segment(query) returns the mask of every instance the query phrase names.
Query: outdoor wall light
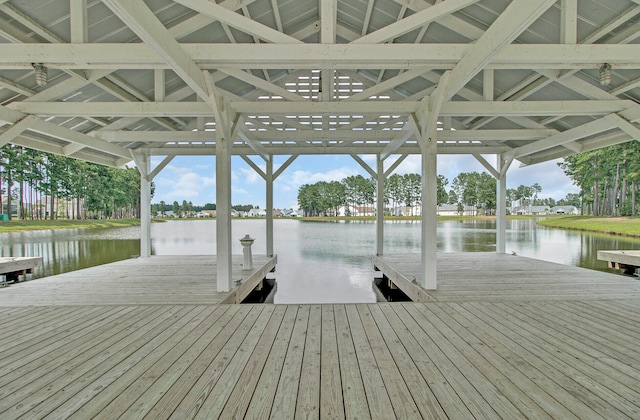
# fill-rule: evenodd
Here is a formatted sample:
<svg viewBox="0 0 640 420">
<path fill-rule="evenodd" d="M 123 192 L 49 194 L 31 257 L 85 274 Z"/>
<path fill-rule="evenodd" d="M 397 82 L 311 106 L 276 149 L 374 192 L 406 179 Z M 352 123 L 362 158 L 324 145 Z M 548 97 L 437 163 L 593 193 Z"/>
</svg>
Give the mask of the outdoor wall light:
<svg viewBox="0 0 640 420">
<path fill-rule="evenodd" d="M 34 67 L 35 71 L 35 76 L 36 84 L 41 87 L 46 85 L 48 81 L 48 70 L 46 66 L 45 66 L 41 63 L 33 63 L 32 66 Z"/>
<path fill-rule="evenodd" d="M 611 81 L 612 74 L 611 72 L 612 68 L 610 64 L 608 63 L 603 63 L 599 68 L 599 72 L 600 84 L 604 86 L 609 86 L 609 85 Z"/>
</svg>

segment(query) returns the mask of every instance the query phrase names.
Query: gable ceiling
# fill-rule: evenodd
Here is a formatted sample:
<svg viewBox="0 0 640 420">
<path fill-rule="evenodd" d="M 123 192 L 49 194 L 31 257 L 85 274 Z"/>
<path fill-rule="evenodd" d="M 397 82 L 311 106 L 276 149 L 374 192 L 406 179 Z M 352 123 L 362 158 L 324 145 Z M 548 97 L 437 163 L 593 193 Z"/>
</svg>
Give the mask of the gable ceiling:
<svg viewBox="0 0 640 420">
<path fill-rule="evenodd" d="M 232 154 L 251 156 L 314 154 L 377 154 L 383 157 L 420 152 L 420 142 L 428 128 L 436 133 L 439 154 L 493 154 L 531 164 L 640 138 L 640 45 L 640 1 L 618 0 L 226 0 L 217 2 L 204 0 L 0 0 L 0 145 L 10 143 L 118 167 L 132 160 L 132 151 L 158 156 L 215 155 L 216 139 L 233 138 Z"/>
</svg>

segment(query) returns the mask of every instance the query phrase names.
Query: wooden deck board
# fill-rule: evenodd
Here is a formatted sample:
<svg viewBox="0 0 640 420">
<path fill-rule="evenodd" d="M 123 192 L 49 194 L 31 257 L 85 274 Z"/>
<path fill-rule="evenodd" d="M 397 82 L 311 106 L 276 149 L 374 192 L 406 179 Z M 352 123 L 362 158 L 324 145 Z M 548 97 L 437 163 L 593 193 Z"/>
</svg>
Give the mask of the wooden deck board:
<svg viewBox="0 0 640 420">
<path fill-rule="evenodd" d="M 136 258 L 12 285 L 1 290 L 0 297 L 0 307 L 29 305 L 33 306 L 70 305 L 171 304 L 206 304 L 235 303 L 235 292 L 247 294 L 253 287 L 247 289 L 245 285 L 253 285 L 263 278 L 277 264 L 277 257 L 269 257 L 262 255 L 254 255 L 254 270 L 242 270 L 242 256 L 234 255 L 232 264 L 233 270 L 232 277 L 233 281 L 242 279 L 242 284 L 233 288 L 230 292 L 218 292 L 216 280 L 216 256 L 153 256 L 149 258 Z"/>
<path fill-rule="evenodd" d="M 177 297 L 178 303 L 171 303 L 172 288 L 152 291 L 162 303 L 136 302 L 128 298 L 97 305 L 91 301 L 81 304 L 85 291 L 74 292 L 86 284 L 63 277 L 60 284 L 29 282 L 29 292 L 12 295 L 18 302 L 0 296 L 0 312 L 11 324 L 0 326 L 0 418 L 165 418 L 214 418 L 221 417 L 292 418 L 640 418 L 640 297 L 635 279 L 543 264 L 516 256 L 470 255 L 461 268 L 442 262 L 442 287 L 423 303 L 296 305 L 239 305 L 201 304 L 194 289 Z M 154 283 L 144 276 L 131 278 L 130 290 L 143 291 Z M 496 272 L 474 278 L 467 271 L 495 265 Z M 55 304 L 45 304 L 44 294 L 67 288 L 55 298 Z M 85 283 L 98 284 L 105 280 L 95 271 Z M 186 288 L 199 284 L 189 276 L 183 281 Z M 187 294 L 196 298 L 185 305 Z M 200 266 L 193 273 L 207 272 Z"/>
</svg>

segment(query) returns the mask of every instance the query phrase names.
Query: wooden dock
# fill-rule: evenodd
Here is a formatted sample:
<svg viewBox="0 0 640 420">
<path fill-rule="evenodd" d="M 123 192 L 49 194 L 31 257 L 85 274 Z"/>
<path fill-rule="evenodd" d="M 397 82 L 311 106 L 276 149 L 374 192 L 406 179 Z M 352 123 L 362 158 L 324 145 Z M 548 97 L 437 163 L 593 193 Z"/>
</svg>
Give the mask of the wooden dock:
<svg viewBox="0 0 640 420">
<path fill-rule="evenodd" d="M 42 257 L 0 257 L 0 283 L 6 283 L 16 281 L 20 281 L 22 275 L 23 280 L 27 280 L 27 275 L 32 273 L 34 268 L 41 266 L 43 261 Z"/>
<path fill-rule="evenodd" d="M 602 250 L 597 252 L 598 260 L 607 261 L 610 268 L 621 270 L 627 274 L 633 274 L 640 266 L 640 250 L 627 250 L 623 251 L 617 250 Z"/>
<path fill-rule="evenodd" d="M 277 264 L 277 256 L 271 257 L 256 254 L 253 258 L 253 270 L 242 270 L 242 256 L 232 256 L 233 280 L 240 282 L 230 292 L 217 292 L 216 273 L 216 255 L 204 256 L 154 256 L 147 258 L 135 258 L 44 278 L 10 287 L 0 294 L 0 306 L 67 305 L 177 304 L 206 304 L 237 303 L 243 300 Z"/>
<path fill-rule="evenodd" d="M 449 267 L 443 254 L 440 280 L 444 290 L 423 303 L 295 305 L 153 304 L 160 291 L 149 291 L 153 299 L 137 302 L 125 295 L 121 304 L 95 304 L 87 293 L 63 293 L 54 304 L 25 306 L 56 289 L 50 284 L 13 298 L 22 300 L 9 306 L 1 296 L 15 288 L 0 289 L 0 311 L 5 321 L 0 327 L 0 418 L 135 418 L 239 418 L 575 418 L 640 418 L 640 293 L 635 279 L 516 257 L 485 253 L 457 255 L 457 268 Z M 180 285 L 164 289 L 165 301 L 187 299 L 179 293 Z M 128 282 L 138 282 L 133 266 L 143 259 L 131 263 Z M 572 279 L 555 288 L 553 283 L 568 276 Z M 525 296 L 536 287 L 551 290 Z M 497 272 L 482 272 L 480 267 L 495 267 Z M 584 292 L 587 277 L 594 287 Z M 459 279 L 446 277 L 454 272 L 464 276 Z M 102 280 L 88 276 L 91 286 Z M 152 287 L 144 278 L 139 288 Z M 506 272 L 519 275 L 508 281 Z M 408 268 L 412 255 L 403 260 Z M 39 285 L 41 279 L 24 285 Z"/>
</svg>

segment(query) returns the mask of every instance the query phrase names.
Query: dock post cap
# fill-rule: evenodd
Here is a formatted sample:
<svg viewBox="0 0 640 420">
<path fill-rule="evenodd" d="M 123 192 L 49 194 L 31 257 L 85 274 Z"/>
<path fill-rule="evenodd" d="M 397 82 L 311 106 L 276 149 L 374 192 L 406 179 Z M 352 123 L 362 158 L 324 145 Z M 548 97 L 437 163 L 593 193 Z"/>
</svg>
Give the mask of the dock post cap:
<svg viewBox="0 0 640 420">
<path fill-rule="evenodd" d="M 247 233 L 240 241 L 243 247 L 243 269 L 253 269 L 252 258 L 252 254 L 251 247 L 254 242 L 254 238 L 251 238 Z"/>
</svg>

